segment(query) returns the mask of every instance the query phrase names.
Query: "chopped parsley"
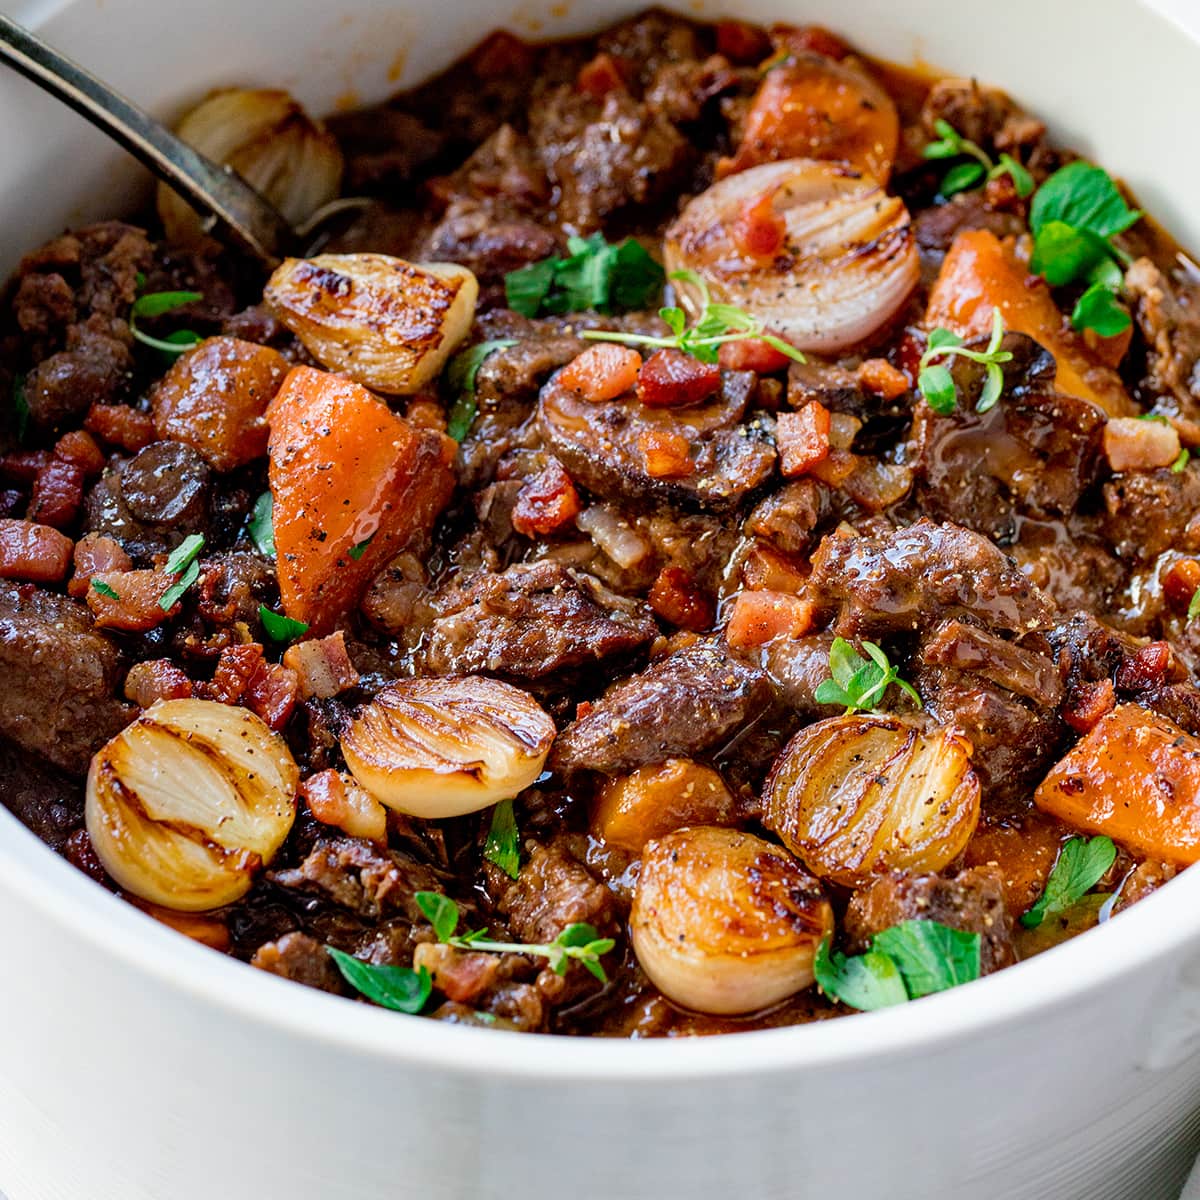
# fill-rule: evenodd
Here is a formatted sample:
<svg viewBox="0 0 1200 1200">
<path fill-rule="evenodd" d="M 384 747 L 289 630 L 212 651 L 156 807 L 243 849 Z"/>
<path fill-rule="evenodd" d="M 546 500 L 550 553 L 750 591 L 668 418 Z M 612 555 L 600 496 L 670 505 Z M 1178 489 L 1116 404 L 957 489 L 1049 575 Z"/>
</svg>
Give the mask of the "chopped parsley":
<svg viewBox="0 0 1200 1200">
<path fill-rule="evenodd" d="M 258 611 L 260 620 L 267 635 L 273 641 L 281 643 L 290 642 L 303 635 L 310 629 L 308 624 L 275 612 L 261 603 Z"/>
<path fill-rule="evenodd" d="M 1173 473 L 1180 474 L 1186 469 L 1190 461 L 1191 454 L 1188 448 L 1183 447 L 1169 468 Z"/>
<path fill-rule="evenodd" d="M 1101 835 L 1092 838 L 1074 837 L 1063 844 L 1040 899 L 1021 917 L 1021 923 L 1027 928 L 1036 928 L 1049 916 L 1064 912 L 1083 898 L 1107 872 L 1115 861 L 1116 847 L 1109 837 Z"/>
<path fill-rule="evenodd" d="M 1001 153 L 996 162 L 975 142 L 962 136 L 951 124 L 943 119 L 937 119 L 934 127 L 940 138 L 924 146 L 923 154 L 926 159 L 936 160 L 965 159 L 949 167 L 941 182 L 940 194 L 945 197 L 973 188 L 989 180 L 1009 174 L 1019 197 L 1027 197 L 1034 191 L 1034 181 L 1028 170 L 1008 153 Z"/>
<path fill-rule="evenodd" d="M 115 600 L 120 600 L 119 593 L 108 584 L 97 577 L 93 577 L 90 581 L 91 588 L 99 595 Z"/>
<path fill-rule="evenodd" d="M 469 431 L 477 413 L 475 385 L 478 372 L 483 363 L 493 352 L 516 344 L 516 339 L 504 338 L 488 340 L 477 344 L 455 355 L 448 365 L 445 377 L 447 388 L 455 398 L 447 420 L 447 435 L 460 444 Z"/>
<path fill-rule="evenodd" d="M 179 577 L 164 593 L 159 602 L 159 607 L 168 612 L 199 578 L 199 568 L 197 558 L 205 543 L 204 535 L 199 534 L 191 534 L 169 555 L 163 570 L 169 574 L 175 574 Z"/>
<path fill-rule="evenodd" d="M 719 348 L 722 344 L 750 339 L 761 340 L 791 359 L 801 363 L 805 361 L 803 354 L 781 338 L 767 332 L 761 319 L 733 305 L 713 302 L 706 283 L 695 271 L 676 271 L 669 276 L 673 281 L 686 282 L 697 288 L 702 297 L 702 308 L 698 322 L 689 328 L 682 308 L 675 306 L 659 309 L 659 315 L 671 330 L 671 335 L 666 337 L 607 330 L 584 330 L 579 335 L 585 339 L 616 342 L 629 345 L 678 349 L 704 362 L 713 363 L 718 361 Z"/>
<path fill-rule="evenodd" d="M 484 857 L 502 870 L 512 879 L 517 879 L 520 867 L 519 836 L 512 799 L 506 799 L 497 804 L 493 811 L 490 829 L 485 842 Z"/>
<path fill-rule="evenodd" d="M 372 965 L 332 947 L 325 948 L 345 980 L 360 993 L 382 1007 L 409 1014 L 416 1014 L 423 1008 L 431 993 L 433 980 L 425 967 L 415 970 L 405 967 Z"/>
<path fill-rule="evenodd" d="M 439 942 L 463 950 L 523 954 L 546 958 L 552 970 L 559 975 L 564 975 L 571 961 L 576 960 L 600 982 L 606 983 L 608 979 L 599 958 L 616 947 L 613 939 L 600 937 L 597 930 L 588 923 L 574 923 L 567 926 L 552 943 L 540 944 L 510 943 L 491 940 L 483 929 L 457 934 L 460 913 L 455 902 L 442 894 L 430 892 L 418 892 L 415 897 L 417 904 L 432 926 Z"/>
<path fill-rule="evenodd" d="M 944 328 L 936 328 L 930 332 L 926 348 L 919 361 L 918 386 L 927 403 L 938 414 L 947 415 L 954 411 L 957 400 L 957 387 L 945 361 L 957 356 L 985 365 L 985 382 L 976 406 L 977 413 L 987 412 L 997 403 L 1003 391 L 1004 379 L 1001 364 L 1012 360 L 1012 352 L 1000 349 L 1005 330 L 999 308 L 993 308 L 991 337 L 984 351 L 964 347 L 962 337 Z"/>
<path fill-rule="evenodd" d="M 130 330 L 135 339 L 151 347 L 172 355 L 177 355 L 203 341 L 200 335 L 191 330 L 185 329 L 175 331 L 161 339 L 147 333 L 139 327 L 138 320 L 157 317 L 203 299 L 200 293 L 188 291 L 168 291 L 141 295 L 135 301 L 132 307 L 129 320 Z"/>
<path fill-rule="evenodd" d="M 820 944 L 813 967 L 817 984 L 827 997 L 864 1011 L 883 1008 L 942 991 L 980 978 L 982 939 L 979 934 L 954 929 L 932 920 L 906 920 L 875 935 L 866 954 L 851 957 L 831 951 L 828 937 Z"/>
<path fill-rule="evenodd" d="M 873 642 L 865 641 L 861 643 L 869 658 L 863 658 L 849 641 L 837 636 L 833 641 L 829 654 L 830 677 L 819 684 L 814 694 L 817 703 L 843 705 L 847 715 L 857 711 L 876 711 L 890 686 L 895 684 L 912 699 L 918 707 L 922 706 L 921 698 L 911 684 L 899 678 L 896 668 L 891 665 L 884 651 Z"/>
<path fill-rule="evenodd" d="M 348 553 L 350 558 L 355 561 L 360 560 L 375 537 L 374 533 L 351 547 Z"/>
<path fill-rule="evenodd" d="M 571 237 L 568 241 L 569 257 L 544 259 L 507 274 L 505 278 L 506 302 L 509 308 L 527 317 L 591 310 L 602 313 L 643 307 L 661 292 L 664 281 L 664 269 L 638 241 L 628 238 L 617 244 L 609 244 L 598 232 L 587 238 Z"/>
<path fill-rule="evenodd" d="M 255 546 L 264 557 L 276 558 L 273 529 L 273 498 L 269 490 L 260 495 L 254 505 L 248 525 L 248 533 Z"/>
<path fill-rule="evenodd" d="M 1200 614 L 1200 587 L 1193 594 L 1187 610 L 1187 621 L 1195 620 Z"/>
</svg>

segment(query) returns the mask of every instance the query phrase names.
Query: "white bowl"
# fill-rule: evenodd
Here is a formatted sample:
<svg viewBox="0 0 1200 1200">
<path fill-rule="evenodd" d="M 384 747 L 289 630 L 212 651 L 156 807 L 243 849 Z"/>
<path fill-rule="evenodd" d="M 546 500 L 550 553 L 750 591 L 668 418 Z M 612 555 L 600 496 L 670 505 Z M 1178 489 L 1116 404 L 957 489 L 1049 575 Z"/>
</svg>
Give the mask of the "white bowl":
<svg viewBox="0 0 1200 1200">
<path fill-rule="evenodd" d="M 566 1040 L 447 1027 L 349 1003 L 272 978 L 200 948 L 108 895 L 0 811 L 0 1187 L 14 1200 L 357 1200 L 588 1196 L 910 1200 L 1174 1200 L 1200 1139 L 1200 871 L 1190 871 L 1096 933 L 986 980 L 898 1009 L 788 1030 L 662 1043 Z M 1200 247 L 1200 160 L 1181 133 L 1199 106 L 1200 46 L 1134 0 L 1005 0 L 712 1 L 688 12 L 824 22 L 886 59 L 932 62 L 1006 86 L 1050 122 L 1058 137 L 1099 157 L 1183 241 Z M 438 69 L 497 24 L 546 36 L 594 27 L 636 9 L 630 2 L 347 0 L 211 0 L 190 4 L 148 0 L 6 3 L 6 9 L 165 116 L 214 85 L 247 81 L 291 87 L 320 110 L 351 94 L 367 102 Z M 0 270 L 66 223 L 120 211 L 139 178 L 101 138 L 22 82 L 0 73 Z"/>
</svg>

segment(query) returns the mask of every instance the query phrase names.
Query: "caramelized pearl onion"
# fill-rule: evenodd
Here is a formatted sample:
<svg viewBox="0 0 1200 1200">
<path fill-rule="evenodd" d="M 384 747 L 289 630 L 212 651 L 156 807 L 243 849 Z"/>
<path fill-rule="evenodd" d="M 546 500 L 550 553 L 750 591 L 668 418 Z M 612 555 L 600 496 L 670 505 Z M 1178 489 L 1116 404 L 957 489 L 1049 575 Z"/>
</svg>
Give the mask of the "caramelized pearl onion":
<svg viewBox="0 0 1200 1200">
<path fill-rule="evenodd" d="M 343 757 L 355 779 L 385 805 L 403 813 L 424 818 L 444 818 L 479 810 L 514 796 L 532 784 L 540 774 L 556 731 L 552 720 L 529 694 L 503 682 L 480 676 L 403 679 L 385 689 L 363 707 L 342 738 Z"/>
<path fill-rule="evenodd" d="M 631 940 L 640 964 L 653 983 L 671 1000 L 688 1009 L 711 1014 L 750 1013 L 777 1003 L 813 983 L 813 960 L 821 941 L 832 933 L 834 915 L 819 883 L 783 849 L 753 835 L 721 827 L 701 826 L 679 830 L 646 844 L 631 916 Z"/>
<path fill-rule="evenodd" d="M 86 821 L 91 841 L 107 872 L 122 888 L 144 900 L 177 911 L 202 911 L 233 903 L 247 892 L 257 870 L 272 859 L 293 825 L 299 771 L 285 743 L 249 710 L 202 699 L 158 701 L 96 753 L 90 766 L 86 795 Z"/>
<path fill-rule="evenodd" d="M 970 764 L 972 744 L 960 733 L 908 719 L 883 715 L 845 715 L 818 722 L 796 733 L 779 757 L 767 785 L 765 824 L 819 876 L 853 888 L 865 884 L 878 872 L 895 869 L 938 871 L 963 850 L 979 819 L 981 786 Z"/>
</svg>

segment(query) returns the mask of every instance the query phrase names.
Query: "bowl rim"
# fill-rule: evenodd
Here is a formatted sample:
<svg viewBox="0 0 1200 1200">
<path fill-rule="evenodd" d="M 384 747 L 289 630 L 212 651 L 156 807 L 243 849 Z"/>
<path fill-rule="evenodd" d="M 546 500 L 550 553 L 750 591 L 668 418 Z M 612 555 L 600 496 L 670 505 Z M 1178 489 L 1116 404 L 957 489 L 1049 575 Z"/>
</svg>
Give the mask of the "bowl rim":
<svg viewBox="0 0 1200 1200">
<path fill-rule="evenodd" d="M 112 961 L 235 1018 L 337 1051 L 457 1074 L 527 1080 L 597 1082 L 660 1082 L 782 1072 L 908 1055 L 1022 1021 L 1118 984 L 1156 959 L 1165 960 L 1200 944 L 1200 929 L 1187 916 L 1200 906 L 1200 871 L 1185 871 L 1095 930 L 975 982 L 889 1009 L 800 1025 L 711 1036 L 652 1039 L 596 1038 L 541 1034 L 511 1034 L 413 1018 L 295 984 L 204 947 L 160 923 L 74 868 L 0 807 L 0 891 L 14 893 L 51 920 L 104 951 Z"/>
</svg>

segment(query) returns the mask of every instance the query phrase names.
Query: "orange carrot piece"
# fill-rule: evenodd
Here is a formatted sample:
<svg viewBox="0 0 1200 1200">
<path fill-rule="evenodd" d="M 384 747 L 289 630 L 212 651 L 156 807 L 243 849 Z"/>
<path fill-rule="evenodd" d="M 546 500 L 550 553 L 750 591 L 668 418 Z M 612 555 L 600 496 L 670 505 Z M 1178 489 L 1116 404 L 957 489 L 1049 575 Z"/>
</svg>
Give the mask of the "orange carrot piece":
<svg viewBox="0 0 1200 1200">
<path fill-rule="evenodd" d="M 281 601 L 287 617 L 306 622 L 317 635 L 328 632 L 338 617 L 356 605 L 367 585 L 393 556 L 427 534 L 453 492 L 455 443 L 440 433 L 416 427 L 397 416 L 368 390 L 344 378 L 308 367 L 293 367 L 270 406 L 269 474 Z"/>
<path fill-rule="evenodd" d="M 1052 770 L 1035 793 L 1036 806 L 1080 830 L 1109 836 L 1137 854 L 1183 865 L 1200 861 L 1200 741 L 1166 718 L 1134 704 L 1122 704 L 1101 718 L 1084 738 Z"/>
<path fill-rule="evenodd" d="M 1095 403 L 1110 416 L 1134 415 L 1136 411 L 1115 371 L 1089 351 L 1084 341 L 1070 329 L 1044 281 L 1030 275 L 1009 246 L 987 230 L 970 230 L 958 234 L 947 254 L 928 301 L 925 324 L 931 329 L 941 326 L 966 338 L 986 335 L 991 329 L 993 308 L 999 308 L 1005 329 L 1031 336 L 1055 356 L 1057 367 L 1055 385 L 1058 390 Z"/>
</svg>

